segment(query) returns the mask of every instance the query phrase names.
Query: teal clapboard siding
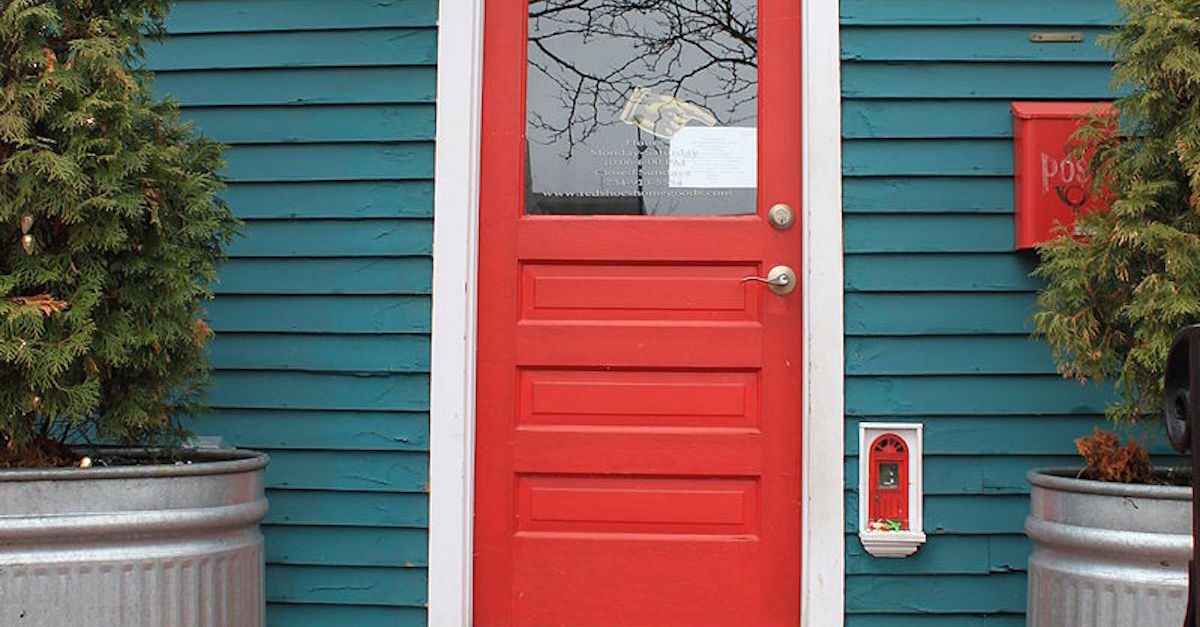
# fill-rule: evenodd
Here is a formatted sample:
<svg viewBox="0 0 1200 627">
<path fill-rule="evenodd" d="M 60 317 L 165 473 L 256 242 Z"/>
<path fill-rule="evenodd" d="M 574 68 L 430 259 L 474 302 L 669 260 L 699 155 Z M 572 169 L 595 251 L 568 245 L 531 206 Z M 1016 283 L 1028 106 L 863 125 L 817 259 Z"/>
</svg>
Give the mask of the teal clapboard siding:
<svg viewBox="0 0 1200 627">
<path fill-rule="evenodd" d="M 217 336 L 210 351 L 216 371 L 210 401 L 215 411 L 191 425 L 198 433 L 219 434 L 236 445 L 264 450 L 272 456 L 266 479 L 270 510 L 265 523 L 268 625 L 282 627 L 425 626 L 428 552 L 429 352 L 437 0 L 179 0 L 169 21 L 170 41 L 147 50 L 147 67 L 156 71 L 158 91 L 178 97 L 185 113 L 205 135 L 229 144 L 226 199 L 245 224 L 243 235 L 232 245 L 210 313 Z"/>
<path fill-rule="evenodd" d="M 842 0 L 841 13 L 846 339 L 846 624 L 855 627 L 1014 627 L 1024 624 L 1029 543 L 1021 531 L 1029 506 L 1025 471 L 1036 466 L 1077 463 L 1072 440 L 1092 429 L 1108 397 L 1106 390 L 1061 380 L 1045 345 L 1028 337 L 1037 281 L 1029 276 L 1035 258 L 1013 252 L 1013 156 L 1010 102 L 1016 99 L 1099 99 L 1108 97 L 1109 57 L 1093 43 L 1118 17 L 1113 0 L 1008 0 Z M 925 423 L 925 528 L 929 540 L 912 559 L 876 559 L 865 552 L 857 537 L 858 423 L 885 420 L 918 421 Z M 1035 44 L 1028 41 L 1031 31 L 1080 31 L 1087 41 L 1080 44 Z"/>
</svg>

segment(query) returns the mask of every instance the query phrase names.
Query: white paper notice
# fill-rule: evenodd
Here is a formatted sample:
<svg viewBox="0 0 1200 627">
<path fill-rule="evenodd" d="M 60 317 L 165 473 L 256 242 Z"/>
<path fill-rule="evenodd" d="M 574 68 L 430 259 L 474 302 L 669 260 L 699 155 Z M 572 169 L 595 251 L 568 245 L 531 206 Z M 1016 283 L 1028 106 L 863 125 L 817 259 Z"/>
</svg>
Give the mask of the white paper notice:
<svg viewBox="0 0 1200 627">
<path fill-rule="evenodd" d="M 673 188 L 755 188 L 757 184 L 757 149 L 756 145 L 757 129 L 740 127 L 688 127 L 680 128 L 670 141 L 669 186 Z"/>
</svg>

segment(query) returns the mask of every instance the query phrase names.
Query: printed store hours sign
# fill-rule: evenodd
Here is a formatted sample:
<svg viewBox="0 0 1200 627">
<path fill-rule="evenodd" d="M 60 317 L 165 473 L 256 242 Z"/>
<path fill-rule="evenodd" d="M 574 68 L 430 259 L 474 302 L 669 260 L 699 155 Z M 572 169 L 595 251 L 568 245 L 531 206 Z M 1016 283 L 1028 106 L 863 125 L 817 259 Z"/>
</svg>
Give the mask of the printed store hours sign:
<svg viewBox="0 0 1200 627">
<path fill-rule="evenodd" d="M 754 189 L 757 183 L 757 129 L 738 127 L 686 127 L 679 130 L 671 140 L 669 155 L 669 186 L 673 188 L 731 188 Z"/>
</svg>

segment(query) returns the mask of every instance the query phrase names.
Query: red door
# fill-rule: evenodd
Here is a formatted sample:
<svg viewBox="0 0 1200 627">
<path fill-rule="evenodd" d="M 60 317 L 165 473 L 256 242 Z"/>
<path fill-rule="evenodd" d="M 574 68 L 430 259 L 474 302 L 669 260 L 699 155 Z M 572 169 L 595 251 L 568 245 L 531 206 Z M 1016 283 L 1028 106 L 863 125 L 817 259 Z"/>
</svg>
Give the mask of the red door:
<svg viewBox="0 0 1200 627">
<path fill-rule="evenodd" d="M 752 627 L 800 624 L 801 289 L 779 294 L 759 280 L 778 265 L 799 271 L 801 227 L 770 211 L 779 203 L 799 211 L 801 170 L 799 1 L 720 0 L 652 3 L 615 0 L 496 1 L 486 5 L 480 241 L 474 561 L 474 626 L 479 627 Z"/>
</svg>

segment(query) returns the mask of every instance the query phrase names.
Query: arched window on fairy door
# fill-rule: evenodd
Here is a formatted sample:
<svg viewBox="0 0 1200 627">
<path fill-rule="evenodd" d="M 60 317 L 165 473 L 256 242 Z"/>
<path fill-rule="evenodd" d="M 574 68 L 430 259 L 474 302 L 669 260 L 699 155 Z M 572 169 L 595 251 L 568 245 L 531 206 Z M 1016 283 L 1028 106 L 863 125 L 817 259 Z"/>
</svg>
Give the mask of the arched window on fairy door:
<svg viewBox="0 0 1200 627">
<path fill-rule="evenodd" d="M 909 452 L 904 440 L 896 434 L 886 433 L 876 438 L 870 447 L 869 522 L 899 523 L 899 530 L 909 530 L 909 495 L 908 462 Z"/>
</svg>

